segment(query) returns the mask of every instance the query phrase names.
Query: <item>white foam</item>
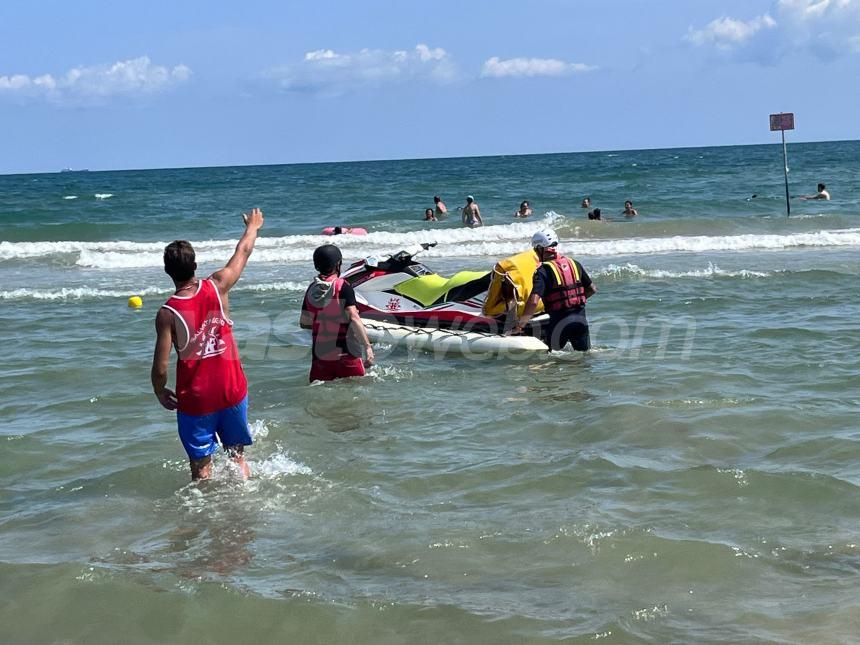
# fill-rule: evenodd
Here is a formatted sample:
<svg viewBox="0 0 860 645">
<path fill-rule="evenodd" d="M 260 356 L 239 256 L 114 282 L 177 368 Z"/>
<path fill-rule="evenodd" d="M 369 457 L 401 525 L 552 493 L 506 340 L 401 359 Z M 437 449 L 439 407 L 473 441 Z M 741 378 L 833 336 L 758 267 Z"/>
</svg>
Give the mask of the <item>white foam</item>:
<svg viewBox="0 0 860 645">
<path fill-rule="evenodd" d="M 525 250 L 535 230 L 558 219 L 557 214 L 551 213 L 543 220 L 485 227 L 477 229 L 458 228 L 401 232 L 377 232 L 362 236 L 340 236 L 302 235 L 260 238 L 251 261 L 255 263 L 310 263 L 314 248 L 326 242 L 336 242 L 343 252 L 347 263 L 370 255 L 383 256 L 417 243 L 437 241 L 438 245 L 421 254 L 425 258 L 476 257 L 500 258 Z M 781 234 L 751 234 L 720 236 L 677 236 L 648 238 L 594 239 L 563 238 L 563 247 L 569 254 L 579 256 L 617 256 L 646 254 L 781 249 L 803 247 L 837 247 L 860 246 L 860 228 Z M 95 242 L 64 241 L 60 242 L 0 242 L 0 260 L 13 260 L 70 256 L 69 260 L 82 267 L 105 269 L 160 267 L 166 242 L 133 242 L 129 241 Z M 231 255 L 235 247 L 235 240 L 194 241 L 198 263 L 219 263 Z"/>
<path fill-rule="evenodd" d="M 90 298 L 125 297 L 132 295 L 144 296 L 165 293 L 165 289 L 152 287 L 137 291 L 129 290 L 118 290 L 78 287 L 76 288 L 64 288 L 56 290 L 45 290 L 22 288 L 6 291 L 0 291 L 0 300 L 14 300 L 25 299 L 51 301 L 56 300 L 70 300 Z"/>
<path fill-rule="evenodd" d="M 709 262 L 707 268 L 687 271 L 672 271 L 657 269 L 646 269 L 631 263 L 620 265 L 611 264 L 594 272 L 595 276 L 607 276 L 622 277 L 631 275 L 657 279 L 699 277 L 738 277 L 742 278 L 767 277 L 774 274 L 767 272 L 763 272 L 748 270 L 729 271 L 723 270 L 713 263 Z"/>
<path fill-rule="evenodd" d="M 275 479 L 285 475 L 289 476 L 296 475 L 310 475 L 314 472 L 307 466 L 290 458 L 288 451 L 282 451 L 274 454 L 266 458 L 264 461 L 254 464 L 253 473 L 254 477 L 260 477 L 266 479 Z"/>
<path fill-rule="evenodd" d="M 132 295 L 142 296 L 157 295 L 161 294 L 166 298 L 171 293 L 169 288 L 154 286 L 141 289 L 130 288 L 124 289 L 105 289 L 86 287 L 63 288 L 54 290 L 44 289 L 21 288 L 10 290 L 0 291 L 0 300 L 27 300 L 50 301 L 110 298 L 127 298 Z M 255 284 L 238 284 L 232 291 L 269 292 L 302 292 L 307 288 L 307 284 L 293 281 L 278 282 Z"/>
<path fill-rule="evenodd" d="M 78 199 L 78 196 L 74 195 L 68 195 L 63 197 L 64 200 L 73 200 Z"/>
<path fill-rule="evenodd" d="M 114 196 L 113 194 L 109 193 L 97 193 L 93 196 L 98 200 L 105 200 L 110 198 Z"/>
<path fill-rule="evenodd" d="M 582 255 L 601 255 L 605 256 L 684 252 L 737 251 L 779 249 L 802 247 L 829 247 L 860 246 L 860 229 L 843 229 L 790 234 L 751 234 L 724 236 L 678 236 L 654 238 L 635 238 L 620 240 L 597 240 L 583 241 L 575 240 L 568 242 L 573 254 Z"/>
</svg>

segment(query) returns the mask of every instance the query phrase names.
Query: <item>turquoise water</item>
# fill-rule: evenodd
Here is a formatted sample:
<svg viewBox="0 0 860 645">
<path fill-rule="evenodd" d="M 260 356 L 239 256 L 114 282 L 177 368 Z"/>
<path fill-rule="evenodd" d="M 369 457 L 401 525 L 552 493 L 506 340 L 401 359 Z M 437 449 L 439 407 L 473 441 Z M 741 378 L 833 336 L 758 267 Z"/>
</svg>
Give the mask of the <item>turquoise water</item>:
<svg viewBox="0 0 860 645">
<path fill-rule="evenodd" d="M 781 148 L 771 146 L 235 168 L 73 173 L 0 177 L 0 322 L 11 341 L 3 362 L 0 399 L 6 457 L 0 464 L 0 615 L 7 642 L 145 642 L 213 641 L 403 643 L 603 641 L 608 642 L 846 642 L 860 633 L 856 580 L 860 565 L 860 357 L 857 329 L 860 229 L 860 142 L 790 145 L 792 193 L 807 193 L 824 180 L 835 198 L 830 203 L 794 201 L 791 219 L 784 215 Z M 338 239 L 348 260 L 393 251 L 416 241 L 438 241 L 423 261 L 441 272 L 488 268 L 497 258 L 523 249 L 533 231 L 549 222 L 559 230 L 565 251 L 581 260 L 600 290 L 589 304 L 594 352 L 499 360 L 377 347 L 378 364 L 364 380 L 308 386 L 309 339 L 296 325 L 318 230 L 328 225 L 364 226 L 370 236 Z M 160 267 L 162 246 L 176 237 L 194 242 L 204 274 L 226 261 L 241 230 L 240 211 L 262 207 L 268 218 L 253 259 L 230 301 L 251 394 L 253 479 L 242 484 L 219 459 L 215 481 L 191 485 L 172 417 L 151 396 L 149 381 L 155 311 L 171 288 Z M 474 193 L 489 226 L 465 231 L 453 218 L 435 225 L 418 221 L 436 193 L 452 208 Z M 631 198 L 641 214 L 635 221 L 588 222 L 578 204 L 586 194 L 611 217 Z M 511 214 L 527 198 L 538 215 L 531 221 L 514 223 Z M 126 309 L 131 294 L 143 294 L 143 311 Z"/>
</svg>

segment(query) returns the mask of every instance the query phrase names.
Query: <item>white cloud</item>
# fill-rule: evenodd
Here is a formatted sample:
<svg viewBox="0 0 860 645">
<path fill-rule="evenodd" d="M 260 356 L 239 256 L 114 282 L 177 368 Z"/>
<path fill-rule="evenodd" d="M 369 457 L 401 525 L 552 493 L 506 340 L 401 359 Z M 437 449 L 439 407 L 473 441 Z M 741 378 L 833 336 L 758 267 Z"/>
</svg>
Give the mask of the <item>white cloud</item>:
<svg viewBox="0 0 860 645">
<path fill-rule="evenodd" d="M 776 21 L 767 13 L 748 21 L 744 21 L 725 16 L 715 19 L 702 29 L 698 30 L 690 28 L 685 39 L 697 46 L 712 44 L 721 49 L 729 49 L 752 38 L 755 34 L 763 29 L 771 29 L 777 26 Z"/>
<path fill-rule="evenodd" d="M 748 21 L 725 16 L 712 21 L 701 30 L 690 27 L 684 39 L 697 46 L 712 46 L 724 52 L 737 52 L 740 56 L 761 62 L 772 62 L 791 52 L 807 51 L 825 60 L 851 53 L 860 53 L 860 0 L 774 0 L 769 12 Z"/>
<path fill-rule="evenodd" d="M 137 58 L 106 65 L 74 67 L 58 78 L 48 74 L 32 77 L 20 74 L 0 77 L 0 94 L 42 98 L 57 102 L 84 102 L 109 98 L 115 96 L 130 96 L 156 93 L 186 81 L 191 77 L 191 69 L 181 64 L 171 68 L 152 64 L 147 56 Z"/>
<path fill-rule="evenodd" d="M 481 73 L 482 77 L 500 78 L 509 77 L 562 76 L 590 71 L 597 68 L 581 63 L 573 63 L 557 59 L 529 58 L 521 58 L 501 59 L 497 57 L 492 57 L 484 62 Z"/>
<path fill-rule="evenodd" d="M 844 13 L 853 9 L 856 11 L 858 6 L 857 0 L 778 0 L 777 4 L 780 10 L 800 21 L 820 19 Z"/>
<path fill-rule="evenodd" d="M 431 48 L 425 44 L 419 44 L 411 50 L 393 50 L 363 49 L 355 53 L 339 53 L 328 48 L 307 52 L 300 63 L 273 68 L 264 72 L 263 77 L 286 91 L 304 91 L 338 93 L 363 86 L 376 86 L 387 83 L 415 80 L 427 81 L 442 84 L 455 80 L 458 76 L 457 67 L 448 53 L 443 48 Z"/>
</svg>

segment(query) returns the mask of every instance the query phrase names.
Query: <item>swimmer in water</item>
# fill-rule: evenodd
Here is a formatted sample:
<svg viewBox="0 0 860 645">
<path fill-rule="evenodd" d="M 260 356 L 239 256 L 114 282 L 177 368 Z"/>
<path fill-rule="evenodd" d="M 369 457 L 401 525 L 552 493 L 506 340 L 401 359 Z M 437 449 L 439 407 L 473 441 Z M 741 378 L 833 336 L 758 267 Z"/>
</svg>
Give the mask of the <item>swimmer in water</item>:
<svg viewBox="0 0 860 645">
<path fill-rule="evenodd" d="M 590 209 L 591 207 L 591 201 L 590 197 L 585 196 L 587 197 L 584 197 L 581 203 L 581 208 L 586 209 Z"/>
<path fill-rule="evenodd" d="M 532 215 L 533 211 L 530 206 L 528 201 L 523 201 L 520 205 L 519 209 L 514 213 L 514 218 L 526 218 Z"/>
<path fill-rule="evenodd" d="M 483 226 L 483 223 L 479 207 L 475 201 L 473 196 L 469 195 L 466 198 L 466 204 L 462 209 L 461 219 L 464 226 L 475 228 Z"/>
<path fill-rule="evenodd" d="M 588 219 L 591 220 L 601 220 L 601 209 L 596 207 L 593 211 L 589 211 L 587 215 Z"/>
<path fill-rule="evenodd" d="M 447 214 L 447 208 L 445 204 L 442 200 L 440 196 L 436 195 L 434 198 L 435 210 L 436 217 Z"/>
<path fill-rule="evenodd" d="M 428 208 L 426 209 L 425 210 L 424 217 L 424 221 L 438 221 L 436 217 L 432 208 Z"/>
<path fill-rule="evenodd" d="M 824 200 L 829 201 L 831 197 L 824 183 L 819 183 L 817 186 L 817 193 L 814 195 L 809 195 L 799 196 L 798 198 L 802 200 Z"/>
<path fill-rule="evenodd" d="M 632 200 L 626 200 L 624 205 L 625 207 L 622 213 L 625 217 L 631 218 L 637 216 L 638 212 L 633 206 Z"/>
</svg>

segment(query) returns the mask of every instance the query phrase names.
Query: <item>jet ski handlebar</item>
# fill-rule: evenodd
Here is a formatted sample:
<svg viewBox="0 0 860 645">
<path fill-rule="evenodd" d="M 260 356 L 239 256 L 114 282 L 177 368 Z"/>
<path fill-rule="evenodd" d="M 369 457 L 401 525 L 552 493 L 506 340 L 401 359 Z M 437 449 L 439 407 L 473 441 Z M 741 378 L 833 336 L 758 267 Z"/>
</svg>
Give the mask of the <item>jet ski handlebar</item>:
<svg viewBox="0 0 860 645">
<path fill-rule="evenodd" d="M 407 263 L 415 256 L 424 251 L 436 246 L 438 242 L 425 242 L 408 247 L 392 255 L 386 261 L 381 261 L 375 256 L 370 256 L 364 260 L 367 266 L 382 268 L 390 268 L 394 265 L 402 265 Z"/>
</svg>

